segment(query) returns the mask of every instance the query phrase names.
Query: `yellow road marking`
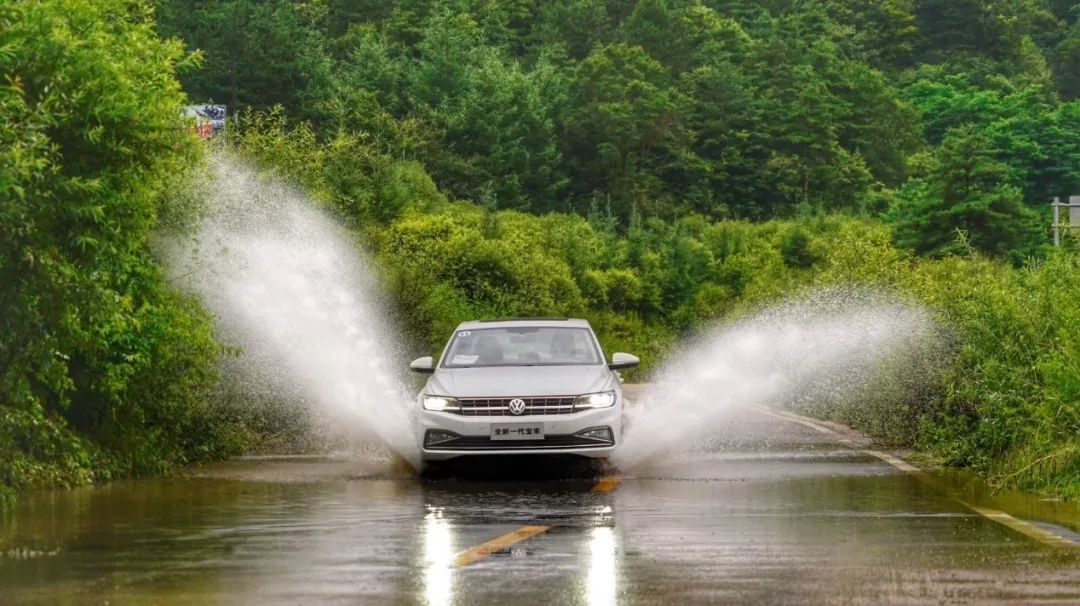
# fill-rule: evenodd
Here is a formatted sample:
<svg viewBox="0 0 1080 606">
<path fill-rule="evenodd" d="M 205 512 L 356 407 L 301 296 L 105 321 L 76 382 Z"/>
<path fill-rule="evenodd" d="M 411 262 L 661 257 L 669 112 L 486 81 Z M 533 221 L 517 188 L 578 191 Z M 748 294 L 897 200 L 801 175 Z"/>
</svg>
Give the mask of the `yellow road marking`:
<svg viewBox="0 0 1080 606">
<path fill-rule="evenodd" d="M 1040 542 L 1057 547 L 1080 548 L 1080 542 L 1074 541 L 1001 511 L 976 506 L 960 499 L 954 499 L 969 509 L 993 521 Z M 923 474 L 923 471 L 900 458 L 883 452 L 864 449 L 860 448 L 847 439 L 841 438 L 840 442 L 855 450 L 879 459 L 907 473 Z M 822 433 L 835 434 L 832 430 L 799 417 L 762 408 L 755 408 L 756 413 L 800 424 L 814 429 Z"/>
<path fill-rule="evenodd" d="M 465 566 L 480 560 L 520 542 L 549 530 L 551 526 L 525 526 L 517 530 L 468 549 L 456 555 L 453 564 L 457 566 Z"/>
<path fill-rule="evenodd" d="M 916 473 L 922 471 L 918 468 L 899 458 L 882 452 L 860 449 L 860 451 L 884 461 L 901 470 L 910 473 Z"/>
<path fill-rule="evenodd" d="M 1070 547 L 1075 548 L 1080 547 L 1079 543 L 1058 535 L 1050 531 L 1025 521 L 1016 518 L 1002 511 L 979 507 L 963 501 L 957 500 L 962 504 L 974 511 L 992 520 L 1026 536 L 1047 544 L 1058 547 Z"/>
<path fill-rule="evenodd" d="M 1001 511 L 977 506 L 960 499 L 954 499 L 967 508 L 993 521 L 1040 542 L 1056 547 L 1063 547 L 1080 548 L 1080 543 L 1061 536 L 1050 531 Z M 860 451 L 880 459 L 907 473 L 923 473 L 923 471 L 901 459 L 882 452 L 866 450 Z"/>
<path fill-rule="evenodd" d="M 454 566 L 466 566 L 507 548 L 517 543 L 548 531 L 552 527 L 548 526 L 529 525 L 458 553 L 453 560 Z M 613 475 L 604 477 L 592 488 L 593 492 L 608 493 L 614 491 L 621 481 L 618 476 Z"/>
<path fill-rule="evenodd" d="M 621 480 L 619 476 L 611 475 L 603 478 L 592 488 L 592 492 L 607 493 L 612 492 L 619 484 Z"/>
</svg>

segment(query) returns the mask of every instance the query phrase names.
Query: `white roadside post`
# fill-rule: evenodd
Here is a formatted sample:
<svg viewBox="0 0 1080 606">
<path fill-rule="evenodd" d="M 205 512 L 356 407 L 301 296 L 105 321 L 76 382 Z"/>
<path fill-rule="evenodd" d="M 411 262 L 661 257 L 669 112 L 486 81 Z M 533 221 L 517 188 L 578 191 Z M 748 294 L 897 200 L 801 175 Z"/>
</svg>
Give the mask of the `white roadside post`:
<svg viewBox="0 0 1080 606">
<path fill-rule="evenodd" d="M 1074 229 L 1080 227 L 1080 195 L 1074 195 L 1069 197 L 1069 220 L 1068 229 Z"/>
<path fill-rule="evenodd" d="M 1062 203 L 1059 197 L 1054 197 L 1051 204 L 1053 211 L 1052 227 L 1053 231 L 1053 243 L 1055 247 L 1061 246 L 1061 237 L 1063 228 L 1067 229 L 1080 228 L 1080 195 L 1074 195 L 1068 197 L 1068 202 Z M 1068 209 L 1068 223 L 1062 223 L 1061 210 L 1063 207 Z"/>
<path fill-rule="evenodd" d="M 1056 247 L 1060 246 L 1060 207 L 1061 205 L 1059 197 L 1054 196 L 1052 203 L 1053 217 L 1052 223 L 1053 235 L 1053 245 Z"/>
</svg>

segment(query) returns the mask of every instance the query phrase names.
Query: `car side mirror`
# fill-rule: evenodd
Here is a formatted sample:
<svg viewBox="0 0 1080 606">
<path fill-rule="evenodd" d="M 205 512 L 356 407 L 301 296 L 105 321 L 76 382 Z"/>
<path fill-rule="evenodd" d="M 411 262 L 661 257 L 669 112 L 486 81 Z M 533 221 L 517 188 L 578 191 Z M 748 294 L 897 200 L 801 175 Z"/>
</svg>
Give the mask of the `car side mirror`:
<svg viewBox="0 0 1080 606">
<path fill-rule="evenodd" d="M 637 366 L 640 362 L 639 358 L 627 353 L 617 352 L 612 355 L 612 362 L 608 365 L 611 370 L 620 370 L 633 368 Z"/>
<path fill-rule="evenodd" d="M 433 358 L 432 356 L 425 356 L 413 360 L 410 365 L 410 369 L 415 372 L 429 374 L 434 373 L 435 370 Z"/>
</svg>

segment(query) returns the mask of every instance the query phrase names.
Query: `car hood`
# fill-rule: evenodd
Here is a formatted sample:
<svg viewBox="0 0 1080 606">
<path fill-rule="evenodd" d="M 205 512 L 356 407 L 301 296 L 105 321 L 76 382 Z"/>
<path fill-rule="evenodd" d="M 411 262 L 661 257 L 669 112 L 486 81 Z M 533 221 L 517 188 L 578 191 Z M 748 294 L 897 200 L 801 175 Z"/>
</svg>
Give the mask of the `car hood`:
<svg viewBox="0 0 1080 606">
<path fill-rule="evenodd" d="M 562 396 L 586 394 L 610 389 L 613 375 L 605 365 L 591 366 L 550 366 L 492 367 L 449 369 L 439 368 L 429 381 L 426 393 L 462 398 L 479 398 L 525 396 Z"/>
</svg>

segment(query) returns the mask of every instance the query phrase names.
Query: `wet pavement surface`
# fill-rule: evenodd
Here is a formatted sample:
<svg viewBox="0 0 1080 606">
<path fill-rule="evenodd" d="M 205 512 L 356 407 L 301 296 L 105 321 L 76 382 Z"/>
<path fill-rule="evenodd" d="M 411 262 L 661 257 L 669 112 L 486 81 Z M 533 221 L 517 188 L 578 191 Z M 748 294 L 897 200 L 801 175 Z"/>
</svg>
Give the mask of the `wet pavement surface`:
<svg viewBox="0 0 1080 606">
<path fill-rule="evenodd" d="M 809 604 L 1080 603 L 1080 549 L 1043 544 L 966 507 L 958 498 L 1044 520 L 1043 525 L 1064 536 L 1080 530 L 1077 508 L 1024 495 L 989 496 L 966 476 L 936 476 L 930 481 L 846 446 L 808 427 L 748 411 L 734 416 L 724 438 L 626 475 L 609 493 L 592 490 L 612 470 L 554 460 L 498 464 L 479 469 L 453 469 L 434 479 L 374 470 L 362 461 L 312 459 L 235 461 L 199 470 L 190 477 L 113 483 L 104 487 L 24 495 L 0 523 L 0 604 L 342 603 L 453 604 L 671 604 L 694 603 Z M 548 527 L 530 538 L 480 554 L 462 566 L 458 554 L 524 527 Z"/>
</svg>

